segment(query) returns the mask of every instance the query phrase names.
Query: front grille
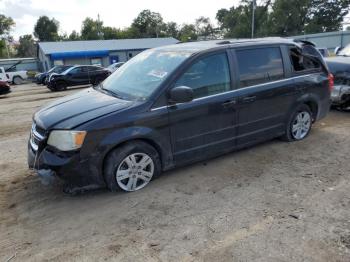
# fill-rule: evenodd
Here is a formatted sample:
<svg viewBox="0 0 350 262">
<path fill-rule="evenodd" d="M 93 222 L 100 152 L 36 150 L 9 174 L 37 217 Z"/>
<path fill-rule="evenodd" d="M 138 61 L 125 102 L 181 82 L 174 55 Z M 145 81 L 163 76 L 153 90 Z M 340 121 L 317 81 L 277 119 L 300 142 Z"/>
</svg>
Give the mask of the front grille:
<svg viewBox="0 0 350 262">
<path fill-rule="evenodd" d="M 30 135 L 30 144 L 32 148 L 35 152 L 38 151 L 38 150 L 40 146 L 46 138 L 45 135 L 45 129 L 42 128 L 35 124 L 37 123 L 33 122 Z"/>
</svg>

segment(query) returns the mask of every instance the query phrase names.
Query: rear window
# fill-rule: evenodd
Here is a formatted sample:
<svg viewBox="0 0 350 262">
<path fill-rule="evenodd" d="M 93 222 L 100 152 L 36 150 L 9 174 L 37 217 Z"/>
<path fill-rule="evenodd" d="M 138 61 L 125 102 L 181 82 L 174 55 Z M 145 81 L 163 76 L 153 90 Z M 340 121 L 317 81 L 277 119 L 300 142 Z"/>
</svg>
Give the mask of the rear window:
<svg viewBox="0 0 350 262">
<path fill-rule="evenodd" d="M 302 54 L 298 48 L 292 47 L 294 48 L 290 48 L 290 57 L 294 72 L 300 72 L 298 73 L 307 72 L 311 70 L 316 70 L 321 68 L 321 66 L 320 62 L 316 61 L 316 60 Z M 322 59 L 322 58 L 318 51 L 312 47 L 305 46 L 303 51 L 307 54 L 316 58 Z"/>
<path fill-rule="evenodd" d="M 281 79 L 284 77 L 283 61 L 282 60 L 281 52 L 279 47 L 270 47 L 268 48 L 262 48 L 254 49 L 240 50 L 236 51 L 240 80 L 240 87 L 244 87 L 264 83 Z"/>
</svg>

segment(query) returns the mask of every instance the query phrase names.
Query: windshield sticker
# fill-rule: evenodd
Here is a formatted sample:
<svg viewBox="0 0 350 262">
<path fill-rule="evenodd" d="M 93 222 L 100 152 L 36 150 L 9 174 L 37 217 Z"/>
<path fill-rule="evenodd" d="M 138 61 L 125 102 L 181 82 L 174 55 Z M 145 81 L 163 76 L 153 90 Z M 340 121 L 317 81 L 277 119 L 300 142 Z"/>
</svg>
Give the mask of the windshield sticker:
<svg viewBox="0 0 350 262">
<path fill-rule="evenodd" d="M 159 78 L 164 78 L 167 74 L 168 72 L 163 71 L 159 70 L 151 70 L 148 74 L 148 75 L 153 76 Z"/>
</svg>

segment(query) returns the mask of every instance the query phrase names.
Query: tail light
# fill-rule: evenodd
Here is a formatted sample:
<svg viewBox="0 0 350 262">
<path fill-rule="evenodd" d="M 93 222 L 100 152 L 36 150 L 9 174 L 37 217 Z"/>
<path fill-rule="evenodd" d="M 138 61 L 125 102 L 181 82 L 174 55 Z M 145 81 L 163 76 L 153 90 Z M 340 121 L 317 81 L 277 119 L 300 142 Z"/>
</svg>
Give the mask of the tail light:
<svg viewBox="0 0 350 262">
<path fill-rule="evenodd" d="M 329 88 L 329 90 L 331 93 L 334 88 L 334 78 L 333 74 L 330 73 L 328 76 Z"/>
</svg>

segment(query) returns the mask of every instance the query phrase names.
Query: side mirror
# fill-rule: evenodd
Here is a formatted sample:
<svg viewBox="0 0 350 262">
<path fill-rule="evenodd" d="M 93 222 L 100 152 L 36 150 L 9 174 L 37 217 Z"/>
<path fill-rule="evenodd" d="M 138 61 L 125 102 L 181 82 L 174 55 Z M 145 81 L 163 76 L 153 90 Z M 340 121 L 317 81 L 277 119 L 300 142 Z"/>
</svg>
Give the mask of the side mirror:
<svg viewBox="0 0 350 262">
<path fill-rule="evenodd" d="M 175 87 L 170 90 L 170 102 L 175 103 L 184 103 L 192 101 L 194 96 L 193 89 L 189 87 L 185 86 L 177 86 L 179 87 Z"/>
</svg>

